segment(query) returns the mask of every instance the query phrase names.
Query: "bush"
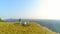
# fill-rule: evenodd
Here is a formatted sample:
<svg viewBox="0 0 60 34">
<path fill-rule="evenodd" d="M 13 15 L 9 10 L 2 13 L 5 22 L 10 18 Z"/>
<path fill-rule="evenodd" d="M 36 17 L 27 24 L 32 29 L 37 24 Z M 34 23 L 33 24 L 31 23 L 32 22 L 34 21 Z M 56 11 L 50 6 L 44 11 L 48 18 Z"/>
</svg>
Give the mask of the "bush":
<svg viewBox="0 0 60 34">
<path fill-rule="evenodd" d="M 4 22 L 5 21 L 0 18 L 0 22 Z"/>
</svg>

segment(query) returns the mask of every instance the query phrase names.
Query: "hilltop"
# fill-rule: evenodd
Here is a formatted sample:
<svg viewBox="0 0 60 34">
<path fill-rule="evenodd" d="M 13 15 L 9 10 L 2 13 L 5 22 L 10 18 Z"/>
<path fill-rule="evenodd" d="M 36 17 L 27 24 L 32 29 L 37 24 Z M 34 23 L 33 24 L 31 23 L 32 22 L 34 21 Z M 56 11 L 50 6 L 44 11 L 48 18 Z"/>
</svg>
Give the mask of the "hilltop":
<svg viewBox="0 0 60 34">
<path fill-rule="evenodd" d="M 46 27 L 51 30 L 58 33 L 60 32 L 60 20 L 56 20 L 44 19 L 22 19 L 22 21 L 25 20 L 25 21 L 36 22 L 45 27 Z M 18 19 L 6 19 L 3 21 L 10 22 L 18 22 L 20 20 Z"/>
<path fill-rule="evenodd" d="M 57 33 L 53 32 L 47 28 L 40 25 L 34 22 L 29 22 L 30 25 L 25 27 L 26 26 L 22 26 L 20 23 L 12 22 L 0 22 L 0 34 L 55 34 Z"/>
</svg>

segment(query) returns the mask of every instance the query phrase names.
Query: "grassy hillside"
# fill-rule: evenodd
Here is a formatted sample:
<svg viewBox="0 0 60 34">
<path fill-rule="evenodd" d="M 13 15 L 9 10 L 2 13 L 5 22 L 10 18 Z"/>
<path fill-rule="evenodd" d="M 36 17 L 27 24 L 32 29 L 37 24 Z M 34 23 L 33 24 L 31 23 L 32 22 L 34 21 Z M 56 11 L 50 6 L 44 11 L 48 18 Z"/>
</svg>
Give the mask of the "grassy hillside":
<svg viewBox="0 0 60 34">
<path fill-rule="evenodd" d="M 55 34 L 57 33 L 53 32 L 47 28 L 43 27 L 40 25 L 33 22 L 28 23 L 30 24 L 30 26 L 26 26 L 26 27 L 19 24 L 20 23 L 12 22 L 7 23 L 9 22 L 0 22 L 0 34 Z"/>
<path fill-rule="evenodd" d="M 46 27 L 55 32 L 59 33 L 60 31 L 60 20 L 48 20 L 44 19 L 46 20 L 42 19 L 37 19 L 35 20 L 29 20 L 32 22 L 36 22 L 40 24 L 45 27 Z"/>
<path fill-rule="evenodd" d="M 22 19 L 23 21 L 26 20 L 24 21 L 36 22 L 45 27 L 46 27 L 55 32 L 60 33 L 60 20 L 55 20 L 43 19 Z M 20 20 L 18 19 L 7 19 L 4 21 L 9 22 L 18 22 Z"/>
</svg>

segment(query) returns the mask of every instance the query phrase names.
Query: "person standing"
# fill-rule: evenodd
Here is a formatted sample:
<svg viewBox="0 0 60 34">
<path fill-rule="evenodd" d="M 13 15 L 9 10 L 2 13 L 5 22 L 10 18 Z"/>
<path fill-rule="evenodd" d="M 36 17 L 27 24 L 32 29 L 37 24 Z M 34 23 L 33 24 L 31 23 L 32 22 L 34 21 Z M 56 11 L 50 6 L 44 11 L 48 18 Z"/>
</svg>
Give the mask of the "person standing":
<svg viewBox="0 0 60 34">
<path fill-rule="evenodd" d="M 19 20 L 19 24 L 21 21 L 21 17 Z"/>
</svg>

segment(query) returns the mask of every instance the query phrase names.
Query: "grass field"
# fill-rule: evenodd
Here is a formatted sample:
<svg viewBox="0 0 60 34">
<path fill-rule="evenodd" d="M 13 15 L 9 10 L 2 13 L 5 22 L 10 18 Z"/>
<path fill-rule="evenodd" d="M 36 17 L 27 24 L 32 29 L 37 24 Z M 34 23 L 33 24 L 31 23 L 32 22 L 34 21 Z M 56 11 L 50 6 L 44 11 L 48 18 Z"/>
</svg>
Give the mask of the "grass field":
<svg viewBox="0 0 60 34">
<path fill-rule="evenodd" d="M 57 33 L 53 32 L 47 28 L 44 27 L 36 23 L 32 22 L 29 23 L 30 26 L 26 26 L 26 27 L 21 25 L 20 23 L 14 22 L 0 22 L 0 34 L 55 34 Z"/>
</svg>

